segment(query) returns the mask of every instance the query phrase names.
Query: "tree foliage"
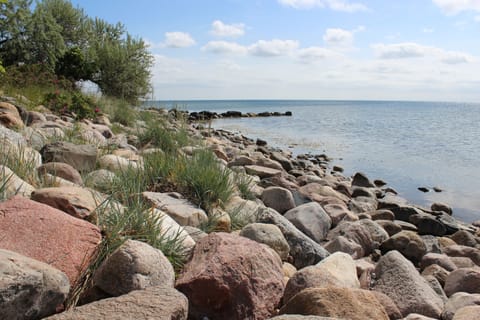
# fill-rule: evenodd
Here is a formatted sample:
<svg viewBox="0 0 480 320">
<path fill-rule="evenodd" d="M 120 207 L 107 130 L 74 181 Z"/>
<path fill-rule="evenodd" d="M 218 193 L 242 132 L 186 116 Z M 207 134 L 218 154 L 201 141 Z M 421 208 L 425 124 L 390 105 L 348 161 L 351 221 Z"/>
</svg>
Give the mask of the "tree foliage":
<svg viewBox="0 0 480 320">
<path fill-rule="evenodd" d="M 5 67 L 26 64 L 40 64 L 73 82 L 81 80 L 89 80 L 97 83 L 103 94 L 134 101 L 149 94 L 151 76 L 150 71 L 153 61 L 153 57 L 144 41 L 129 34 L 121 23 L 111 24 L 99 18 L 89 18 L 81 8 L 75 8 L 68 0 L 46 0 L 38 1 L 32 11 L 32 0 L 0 0 L 0 59 Z M 3 67 L 0 63 L 0 72 Z"/>
</svg>

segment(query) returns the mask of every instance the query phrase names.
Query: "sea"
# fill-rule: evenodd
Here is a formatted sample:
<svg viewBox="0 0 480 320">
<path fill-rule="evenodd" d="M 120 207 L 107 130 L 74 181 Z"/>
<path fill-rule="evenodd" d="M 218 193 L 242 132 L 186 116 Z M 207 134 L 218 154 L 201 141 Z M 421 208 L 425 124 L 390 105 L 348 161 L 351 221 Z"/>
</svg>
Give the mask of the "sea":
<svg viewBox="0 0 480 320">
<path fill-rule="evenodd" d="M 331 164 L 343 166 L 345 175 L 362 172 L 372 179 L 381 179 L 410 202 L 428 207 L 432 202 L 444 202 L 451 206 L 455 217 L 468 223 L 480 219 L 480 103 L 385 101 L 336 101 L 314 100 L 202 100 L 198 101 L 157 101 L 149 103 L 159 107 L 196 111 L 208 110 L 220 113 L 227 111 L 256 112 L 292 112 L 293 116 L 225 119 L 213 120 L 211 127 L 237 132 L 254 139 L 259 138 L 266 140 L 272 146 L 291 151 L 295 155 L 303 153 L 326 154 L 333 159 Z M 417 189 L 425 186 L 431 191 L 424 193 Z M 433 192 L 433 187 L 441 188 L 442 192 Z"/>
</svg>

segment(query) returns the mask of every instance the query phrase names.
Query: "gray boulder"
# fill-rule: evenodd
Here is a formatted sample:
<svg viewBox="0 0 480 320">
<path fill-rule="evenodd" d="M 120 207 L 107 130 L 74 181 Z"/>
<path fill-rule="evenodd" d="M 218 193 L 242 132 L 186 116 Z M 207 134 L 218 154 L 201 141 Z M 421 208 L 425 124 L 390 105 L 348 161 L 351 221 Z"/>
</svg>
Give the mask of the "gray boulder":
<svg viewBox="0 0 480 320">
<path fill-rule="evenodd" d="M 115 252 L 104 261 L 94 275 L 93 284 L 104 292 L 112 296 L 119 296 L 135 290 L 139 290 L 154 286 L 158 286 L 173 287 L 175 279 L 174 269 L 169 261 L 160 250 L 154 248 L 143 242 L 132 240 L 127 240 L 124 244 L 119 247 Z"/>
<path fill-rule="evenodd" d="M 197 227 L 208 220 L 208 218 L 204 210 L 194 205 L 186 199 L 177 198 L 167 193 L 143 192 L 142 195 L 146 201 L 167 214 L 179 224 L 182 226 L 190 226 Z"/>
<path fill-rule="evenodd" d="M 87 319 L 106 320 L 120 320 L 129 319 L 142 320 L 161 319 L 186 320 L 188 315 L 188 300 L 182 293 L 170 287 L 161 287 L 157 286 L 148 288 L 144 290 L 137 290 L 118 297 L 105 299 L 81 306 L 60 314 L 47 318 L 51 320 L 83 320 Z"/>
<path fill-rule="evenodd" d="M 471 294 L 463 292 L 459 292 L 452 295 L 448 300 L 445 305 L 444 310 L 442 314 L 442 320 L 452 320 L 456 312 L 463 307 L 475 305 L 480 305 L 480 294 Z"/>
<path fill-rule="evenodd" d="M 380 258 L 375 269 L 376 279 L 373 285 L 373 290 L 381 292 L 390 297 L 396 304 L 403 316 L 406 316 L 411 313 L 417 313 L 428 317 L 439 318 L 444 306 L 443 301 L 429 285 L 427 281 L 421 276 L 410 261 L 397 251 L 391 251 Z"/>
<path fill-rule="evenodd" d="M 62 304 L 68 295 L 70 288 L 69 280 L 64 273 L 42 262 L 32 259 L 11 251 L 0 249 L 0 318 L 5 320 L 38 319 L 48 316 L 55 313 L 56 307 Z"/>
<path fill-rule="evenodd" d="M 63 162 L 68 164 L 80 171 L 91 171 L 95 169 L 97 158 L 97 147 L 94 145 L 78 145 L 68 142 L 60 141 L 45 145 L 40 152 L 42 156 L 43 162 Z"/>
<path fill-rule="evenodd" d="M 311 202 L 297 207 L 286 212 L 283 216 L 287 219 L 301 231 L 314 240 L 319 243 L 325 239 L 331 226 L 331 219 L 319 204 L 315 202 Z"/>
<path fill-rule="evenodd" d="M 283 216 L 274 210 L 269 208 L 267 208 L 258 212 L 258 222 L 274 224 L 279 228 L 285 237 L 290 247 L 290 254 L 294 260 L 293 264 L 294 264 L 296 268 L 300 268 L 317 263 L 327 257 L 329 254 L 323 247 L 297 229 L 294 225 Z"/>
<path fill-rule="evenodd" d="M 283 261 L 287 260 L 290 249 L 289 245 L 281 231 L 277 226 L 272 224 L 257 223 L 253 223 L 247 225 L 241 230 L 240 235 L 260 243 L 266 244 L 277 252 Z"/>
<path fill-rule="evenodd" d="M 352 182 L 352 186 L 364 187 L 369 188 L 374 188 L 375 186 L 365 174 L 360 172 L 356 172 L 354 176 Z"/>
<path fill-rule="evenodd" d="M 292 194 L 288 189 L 280 187 L 272 186 L 274 187 L 269 187 L 263 190 L 261 198 L 266 206 L 274 209 L 283 215 L 287 211 L 295 207 L 295 203 L 294 198 Z"/>
</svg>

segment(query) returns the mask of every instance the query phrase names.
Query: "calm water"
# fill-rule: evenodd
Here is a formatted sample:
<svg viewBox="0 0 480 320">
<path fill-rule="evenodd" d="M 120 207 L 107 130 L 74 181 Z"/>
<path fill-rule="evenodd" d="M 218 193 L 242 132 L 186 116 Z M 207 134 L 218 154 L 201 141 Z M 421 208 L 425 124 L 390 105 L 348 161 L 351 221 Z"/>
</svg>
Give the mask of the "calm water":
<svg viewBox="0 0 480 320">
<path fill-rule="evenodd" d="M 266 139 L 270 145 L 292 150 L 295 154 L 309 152 L 314 153 L 325 153 L 334 159 L 333 164 L 342 165 L 345 169 L 345 174 L 350 175 L 360 170 L 373 179 L 381 178 L 411 202 L 423 205 L 430 205 L 434 200 L 449 203 L 454 208 L 454 216 L 467 221 L 480 220 L 480 104 L 421 102 L 349 101 L 253 101 L 206 101 L 160 102 L 164 107 L 170 108 L 174 105 L 189 111 L 197 111 L 206 110 L 220 112 L 231 110 L 247 112 L 277 111 L 281 112 L 292 111 L 293 117 L 248 118 L 215 120 L 212 127 L 241 132 L 249 137 Z M 421 186 L 431 187 L 437 186 L 445 190 L 441 193 L 422 193 L 416 189 Z"/>
</svg>

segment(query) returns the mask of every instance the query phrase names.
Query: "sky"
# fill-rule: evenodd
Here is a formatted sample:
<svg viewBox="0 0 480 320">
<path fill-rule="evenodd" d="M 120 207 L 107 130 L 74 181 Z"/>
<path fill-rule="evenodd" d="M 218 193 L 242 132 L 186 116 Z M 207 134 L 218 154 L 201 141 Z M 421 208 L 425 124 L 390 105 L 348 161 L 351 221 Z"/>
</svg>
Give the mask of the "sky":
<svg viewBox="0 0 480 320">
<path fill-rule="evenodd" d="M 326 99 L 349 100 L 406 100 L 480 102 L 480 0 L 135 0 L 72 0 L 74 5 L 84 9 L 87 15 L 102 18 L 112 23 L 122 22 L 130 34 L 144 38 L 156 60 L 152 70 L 153 99 L 164 100 L 228 99 Z"/>
</svg>

